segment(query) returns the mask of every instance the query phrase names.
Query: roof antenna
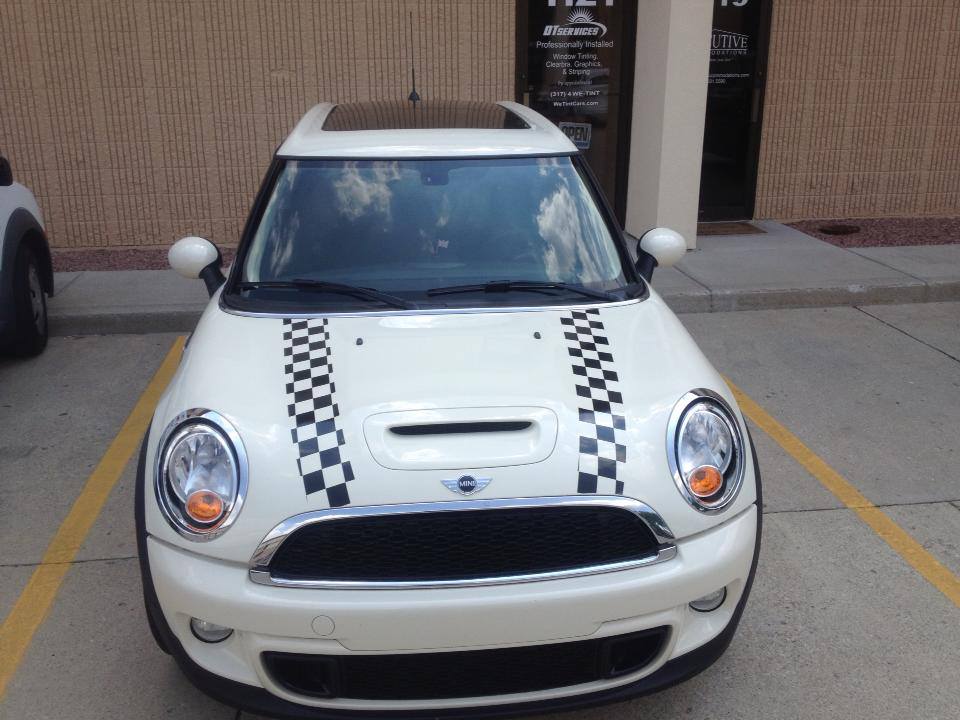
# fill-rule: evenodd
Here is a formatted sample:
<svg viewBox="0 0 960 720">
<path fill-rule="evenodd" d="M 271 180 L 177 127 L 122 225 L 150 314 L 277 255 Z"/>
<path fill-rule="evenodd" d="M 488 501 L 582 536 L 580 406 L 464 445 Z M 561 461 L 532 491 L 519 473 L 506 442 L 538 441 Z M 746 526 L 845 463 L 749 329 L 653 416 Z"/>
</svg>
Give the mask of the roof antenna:
<svg viewBox="0 0 960 720">
<path fill-rule="evenodd" d="M 416 109 L 416 104 L 422 100 L 416 89 L 416 77 L 414 60 L 413 31 L 413 25 L 412 10 L 409 14 L 409 25 L 410 39 L 411 59 L 412 89 L 407 99 L 413 104 L 414 109 Z"/>
</svg>

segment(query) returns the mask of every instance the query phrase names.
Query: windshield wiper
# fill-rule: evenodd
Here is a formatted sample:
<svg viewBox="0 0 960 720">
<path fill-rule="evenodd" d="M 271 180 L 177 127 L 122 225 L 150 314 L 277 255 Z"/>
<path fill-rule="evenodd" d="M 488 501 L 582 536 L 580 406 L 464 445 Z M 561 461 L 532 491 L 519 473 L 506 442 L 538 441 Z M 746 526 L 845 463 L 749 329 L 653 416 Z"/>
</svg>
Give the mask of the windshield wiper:
<svg viewBox="0 0 960 720">
<path fill-rule="evenodd" d="M 272 289 L 276 288 L 280 289 L 287 288 L 347 295 L 372 301 L 377 301 L 393 307 L 408 309 L 414 309 L 418 306 L 411 301 L 373 289 L 345 284 L 313 279 L 294 279 L 282 281 L 254 281 L 240 282 L 238 286 L 240 290 L 264 288 Z"/>
<path fill-rule="evenodd" d="M 559 282 L 528 280 L 506 280 L 502 281 L 494 281 L 481 284 L 472 284 L 435 288 L 426 291 L 427 296 L 475 292 L 496 293 L 503 293 L 513 291 L 528 291 L 537 292 L 547 290 L 562 290 L 593 298 L 605 300 L 620 300 L 621 298 L 612 293 L 600 290 L 595 290 L 580 286 Z"/>
</svg>

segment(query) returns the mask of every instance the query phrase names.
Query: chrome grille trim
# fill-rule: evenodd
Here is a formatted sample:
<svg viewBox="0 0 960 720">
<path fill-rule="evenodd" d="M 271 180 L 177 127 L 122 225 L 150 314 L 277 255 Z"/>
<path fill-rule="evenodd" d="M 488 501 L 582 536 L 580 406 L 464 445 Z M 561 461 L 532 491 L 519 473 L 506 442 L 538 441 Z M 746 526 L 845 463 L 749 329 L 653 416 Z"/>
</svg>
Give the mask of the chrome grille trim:
<svg viewBox="0 0 960 720">
<path fill-rule="evenodd" d="M 627 570 L 667 561 L 677 556 L 675 537 L 661 516 L 646 503 L 626 497 L 598 495 L 594 496 L 569 496 L 469 500 L 334 508 L 303 513 L 283 521 L 267 534 L 251 557 L 248 570 L 251 581 L 263 585 L 320 589 L 398 589 L 468 587 L 524 583 L 568 578 Z M 361 581 L 273 578 L 270 573 L 269 565 L 280 546 L 288 537 L 301 528 L 315 523 L 384 515 L 549 507 L 585 507 L 600 506 L 624 509 L 637 515 L 652 532 L 658 543 L 657 554 L 634 560 L 581 567 L 566 570 L 498 577 L 427 581 Z"/>
</svg>

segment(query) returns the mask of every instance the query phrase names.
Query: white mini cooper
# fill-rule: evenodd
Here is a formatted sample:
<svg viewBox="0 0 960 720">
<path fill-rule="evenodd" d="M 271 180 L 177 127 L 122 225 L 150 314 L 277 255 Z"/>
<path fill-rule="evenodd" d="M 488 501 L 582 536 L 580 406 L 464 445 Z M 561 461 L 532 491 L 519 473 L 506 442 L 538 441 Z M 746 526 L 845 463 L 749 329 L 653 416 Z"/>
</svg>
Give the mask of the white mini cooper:
<svg viewBox="0 0 960 720">
<path fill-rule="evenodd" d="M 751 587 L 759 544 L 760 481 L 748 433 L 729 389 L 648 282 L 655 265 L 669 265 L 685 252 L 682 237 L 663 229 L 650 230 L 632 250 L 575 146 L 545 118 L 514 102 L 321 104 L 310 110 L 277 151 L 225 279 L 216 247 L 199 238 L 184 238 L 169 251 L 173 268 L 205 280 L 212 296 L 155 415 L 141 454 L 137 503 L 138 539 L 147 612 L 155 638 L 198 686 L 227 704 L 263 714 L 290 718 L 495 717 L 586 706 L 645 694 L 690 677 L 716 661 L 731 640 Z"/>
</svg>

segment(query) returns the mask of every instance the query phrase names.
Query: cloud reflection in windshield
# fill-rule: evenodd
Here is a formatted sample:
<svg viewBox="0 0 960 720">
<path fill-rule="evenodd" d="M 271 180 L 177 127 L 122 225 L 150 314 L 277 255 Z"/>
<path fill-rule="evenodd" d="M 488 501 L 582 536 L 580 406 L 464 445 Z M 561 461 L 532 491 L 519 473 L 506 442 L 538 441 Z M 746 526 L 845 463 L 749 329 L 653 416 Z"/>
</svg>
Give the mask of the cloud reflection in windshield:
<svg viewBox="0 0 960 720">
<path fill-rule="evenodd" d="M 582 217 L 579 205 L 569 189 L 566 178 L 560 178 L 556 191 L 541 201 L 536 219 L 538 231 L 546 244 L 543 253 L 544 271 L 550 281 L 569 281 L 572 277 L 581 280 L 601 276 L 605 269 L 599 261 L 605 255 L 596 252 L 594 247 L 597 228 L 590 228 L 590 232 L 585 232 L 585 223 L 590 223 L 591 216 Z"/>
<path fill-rule="evenodd" d="M 379 213 L 390 219 L 392 193 L 389 182 L 400 180 L 401 176 L 397 161 L 372 163 L 369 170 L 360 171 L 357 162 L 346 162 L 339 179 L 333 182 L 339 205 L 339 212 L 351 220 L 355 220 L 371 212 Z"/>
</svg>

